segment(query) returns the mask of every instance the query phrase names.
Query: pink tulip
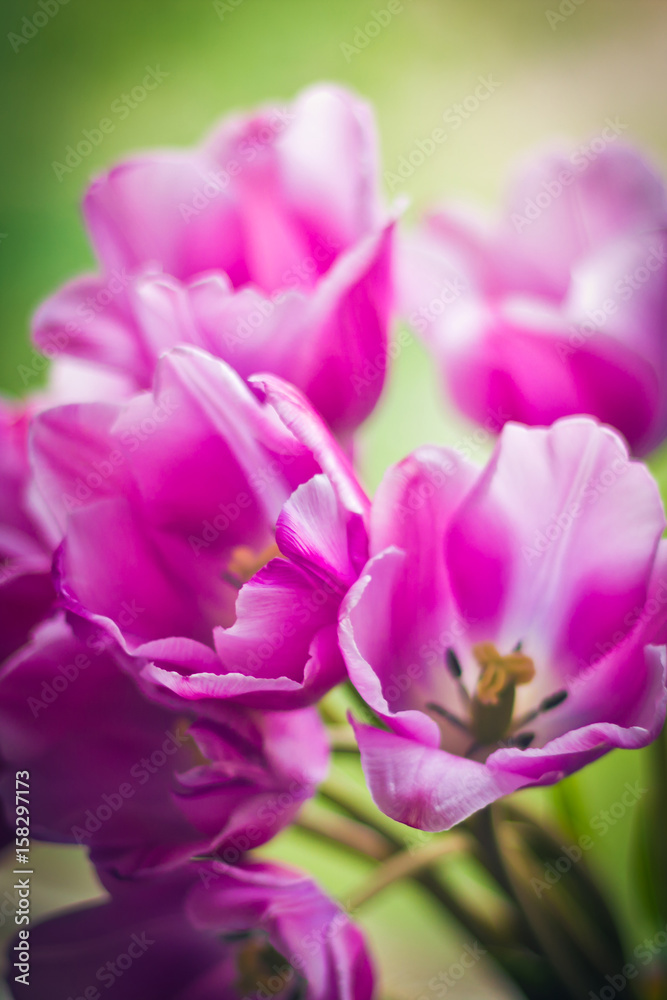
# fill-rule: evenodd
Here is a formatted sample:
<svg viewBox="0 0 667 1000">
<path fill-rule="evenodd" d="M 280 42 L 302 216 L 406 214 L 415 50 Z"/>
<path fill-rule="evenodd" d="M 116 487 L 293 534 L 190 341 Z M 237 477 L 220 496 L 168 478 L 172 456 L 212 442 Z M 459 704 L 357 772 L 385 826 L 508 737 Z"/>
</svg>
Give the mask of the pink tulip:
<svg viewBox="0 0 667 1000">
<path fill-rule="evenodd" d="M 339 633 L 350 676 L 361 696 L 386 725 L 385 731 L 359 722 L 356 727 L 365 774 L 377 805 L 394 819 L 425 830 L 445 830 L 501 796 L 527 786 L 554 783 L 615 747 L 642 747 L 657 736 L 665 718 L 664 666 L 667 612 L 667 549 L 661 539 L 666 520 L 657 487 L 643 464 L 630 460 L 619 436 L 588 418 L 569 418 L 546 430 L 506 425 L 486 469 L 480 470 L 447 448 L 423 448 L 387 473 L 371 511 L 371 559 L 344 602 Z"/>
<path fill-rule="evenodd" d="M 353 431 L 372 411 L 382 390 L 387 360 L 387 334 L 391 301 L 390 260 L 393 225 L 381 208 L 377 180 L 377 145 L 372 110 L 341 87 L 319 86 L 305 91 L 290 107 L 266 108 L 249 115 L 228 117 L 197 149 L 162 152 L 131 158 L 92 182 L 83 209 L 102 272 L 73 280 L 43 304 L 35 315 L 34 336 L 38 346 L 52 353 L 66 353 L 119 371 L 141 389 L 151 386 L 156 360 L 163 351 L 180 343 L 196 344 L 231 363 L 244 377 L 258 370 L 279 374 L 301 388 L 340 438 L 348 442 Z"/>
<path fill-rule="evenodd" d="M 433 213 L 403 249 L 401 275 L 403 306 L 411 324 L 423 335 L 438 361 L 448 390 L 464 413 L 496 433 L 507 419 L 540 426 L 567 415 L 588 413 L 619 429 L 637 455 L 648 452 L 667 437 L 667 198 L 661 178 L 629 147 L 610 145 L 593 159 L 555 154 L 534 158 L 513 184 L 502 218 L 493 228 L 451 211 Z"/>
</svg>

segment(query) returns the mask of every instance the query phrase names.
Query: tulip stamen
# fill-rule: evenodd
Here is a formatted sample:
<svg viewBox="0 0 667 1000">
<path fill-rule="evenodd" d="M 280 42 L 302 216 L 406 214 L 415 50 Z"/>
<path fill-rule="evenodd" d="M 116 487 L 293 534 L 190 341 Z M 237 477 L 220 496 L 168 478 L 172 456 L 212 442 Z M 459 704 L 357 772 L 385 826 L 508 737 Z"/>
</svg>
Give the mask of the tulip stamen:
<svg viewBox="0 0 667 1000">
<path fill-rule="evenodd" d="M 536 674 L 532 659 L 523 653 L 520 642 L 508 655 L 501 654 L 492 642 L 482 642 L 473 646 L 472 652 L 480 668 L 480 675 L 470 706 L 471 730 L 477 742 L 483 746 L 495 745 L 502 740 L 510 728 L 514 711 L 516 686 L 531 682 Z"/>
<path fill-rule="evenodd" d="M 523 750 L 529 747 L 534 741 L 536 733 L 532 732 L 524 732 L 509 737 L 506 743 L 506 747 L 516 747 Z"/>
<path fill-rule="evenodd" d="M 248 546 L 236 546 L 231 552 L 227 567 L 223 575 L 223 579 L 239 591 L 253 576 L 267 565 L 274 558 L 283 557 L 276 542 L 272 542 L 262 551 L 258 553 Z"/>
<path fill-rule="evenodd" d="M 551 710 L 557 707 L 565 701 L 568 696 L 568 691 L 563 689 L 543 699 L 540 703 L 537 708 L 525 714 L 514 723 L 512 729 L 515 731 L 522 728 L 527 724 L 533 721 L 542 714 Z"/>
<path fill-rule="evenodd" d="M 471 698 L 462 676 L 462 670 L 460 662 L 454 650 L 451 647 L 446 649 L 445 658 L 445 664 L 450 674 L 457 684 L 460 692 L 466 705 L 470 704 Z"/>
<path fill-rule="evenodd" d="M 465 722 L 452 713 L 435 702 L 427 702 L 425 708 L 428 710 L 436 713 L 452 724 L 469 733 L 469 727 Z"/>
<path fill-rule="evenodd" d="M 453 648 L 446 648 L 444 665 L 459 687 L 465 702 L 468 718 L 464 720 L 438 703 L 431 701 L 425 704 L 426 710 L 436 714 L 473 738 L 464 755 L 468 759 L 481 752 L 487 753 L 500 748 L 526 749 L 535 742 L 536 732 L 524 728 L 541 715 L 558 707 L 569 696 L 565 688 L 543 698 L 538 707 L 513 720 L 516 686 L 530 682 L 535 676 L 534 662 L 523 651 L 523 642 L 519 640 L 508 655 L 502 655 L 491 641 L 479 643 L 472 647 L 472 652 L 480 668 L 480 675 L 474 694 L 470 695 L 463 680 L 463 672 L 459 658 Z"/>
</svg>

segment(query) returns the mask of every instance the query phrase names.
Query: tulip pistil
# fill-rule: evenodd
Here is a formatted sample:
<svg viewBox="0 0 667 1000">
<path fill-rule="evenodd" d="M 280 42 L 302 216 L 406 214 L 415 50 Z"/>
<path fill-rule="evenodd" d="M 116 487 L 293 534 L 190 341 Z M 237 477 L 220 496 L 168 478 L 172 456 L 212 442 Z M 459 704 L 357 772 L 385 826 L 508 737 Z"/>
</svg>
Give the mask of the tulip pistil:
<svg viewBox="0 0 667 1000">
<path fill-rule="evenodd" d="M 472 652 L 480 669 L 480 674 L 474 693 L 470 695 L 463 680 L 461 664 L 454 650 L 446 649 L 445 662 L 448 671 L 459 687 L 469 718 L 464 719 L 435 702 L 428 702 L 425 707 L 457 728 L 467 732 L 473 740 L 465 755 L 470 758 L 481 751 L 498 745 L 527 749 L 535 740 L 535 732 L 521 730 L 540 715 L 558 707 L 569 695 L 565 689 L 542 699 L 537 708 L 514 720 L 516 686 L 530 683 L 535 678 L 535 667 L 532 659 L 523 652 L 521 641 L 506 655 L 501 654 L 492 642 L 483 642 L 473 646 Z"/>
<path fill-rule="evenodd" d="M 473 646 L 472 652 L 480 668 L 480 675 L 471 704 L 471 729 L 476 741 L 481 745 L 491 744 L 502 739 L 511 724 L 514 708 L 516 686 L 529 683 L 535 677 L 535 669 L 532 659 L 521 651 L 514 651 L 506 655 L 500 654 L 493 643 L 485 642 Z"/>
</svg>

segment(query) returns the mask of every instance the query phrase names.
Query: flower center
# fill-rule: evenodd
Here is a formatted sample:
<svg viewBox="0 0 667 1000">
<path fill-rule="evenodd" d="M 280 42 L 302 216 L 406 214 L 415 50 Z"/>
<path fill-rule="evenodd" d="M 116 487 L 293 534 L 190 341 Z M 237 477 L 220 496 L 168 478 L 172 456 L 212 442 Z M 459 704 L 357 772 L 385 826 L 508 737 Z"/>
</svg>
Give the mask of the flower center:
<svg viewBox="0 0 667 1000">
<path fill-rule="evenodd" d="M 518 649 L 506 655 L 501 655 L 493 643 L 485 642 L 474 646 L 472 652 L 480 668 L 480 676 L 470 706 L 471 715 L 470 729 L 477 742 L 482 746 L 499 741 L 506 733 L 511 723 L 514 711 L 515 691 L 517 685 L 529 683 L 535 677 L 535 668 L 532 660 Z"/>
<path fill-rule="evenodd" d="M 225 579 L 238 589 L 246 583 L 275 557 L 283 557 L 276 542 L 274 541 L 258 554 L 252 548 L 243 545 L 237 546 L 232 550 L 225 575 Z"/>
<path fill-rule="evenodd" d="M 448 671 L 458 684 L 462 698 L 467 710 L 467 718 L 463 719 L 435 702 L 428 702 L 425 707 L 458 728 L 468 733 L 472 741 L 464 756 L 472 757 L 482 750 L 488 752 L 500 744 L 525 749 L 532 744 L 536 733 L 521 730 L 541 714 L 557 707 L 566 699 L 568 692 L 563 690 L 543 699 L 535 709 L 516 719 L 514 713 L 516 687 L 530 683 L 536 674 L 533 660 L 522 651 L 522 644 L 518 643 L 508 654 L 501 654 L 492 642 L 481 642 L 472 647 L 472 653 L 481 671 L 473 695 L 469 694 L 462 677 L 460 662 L 453 649 L 447 649 L 445 659 Z"/>
<path fill-rule="evenodd" d="M 277 996 L 282 995 L 287 985 L 295 980 L 295 971 L 266 939 L 250 936 L 243 944 L 237 953 L 236 962 L 239 975 L 235 985 L 241 996 Z"/>
</svg>

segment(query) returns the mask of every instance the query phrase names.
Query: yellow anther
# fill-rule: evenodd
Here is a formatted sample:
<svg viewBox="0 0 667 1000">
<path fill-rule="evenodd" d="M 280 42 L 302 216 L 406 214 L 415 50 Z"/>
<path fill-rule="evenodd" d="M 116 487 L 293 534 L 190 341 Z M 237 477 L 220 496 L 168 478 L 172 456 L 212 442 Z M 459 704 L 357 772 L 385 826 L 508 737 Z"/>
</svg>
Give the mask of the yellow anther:
<svg viewBox="0 0 667 1000">
<path fill-rule="evenodd" d="M 484 642 L 475 645 L 472 650 L 481 670 L 475 693 L 476 700 L 485 705 L 497 705 L 501 694 L 511 687 L 528 683 L 535 677 L 535 669 L 532 659 L 519 651 L 502 656 L 492 642 Z"/>
<path fill-rule="evenodd" d="M 266 940 L 251 938 L 237 951 L 236 961 L 239 974 L 235 985 L 241 996 L 256 993 L 261 986 L 268 995 L 281 993 L 289 980 L 294 976 L 294 972 L 281 955 Z"/>
<path fill-rule="evenodd" d="M 273 558 L 283 557 L 279 549 L 277 543 L 273 542 L 261 552 L 257 553 L 250 547 L 241 545 L 232 550 L 228 565 L 227 572 L 242 583 L 246 583 Z"/>
</svg>

